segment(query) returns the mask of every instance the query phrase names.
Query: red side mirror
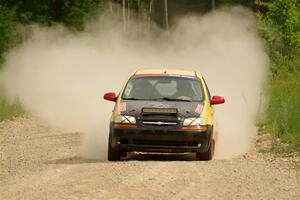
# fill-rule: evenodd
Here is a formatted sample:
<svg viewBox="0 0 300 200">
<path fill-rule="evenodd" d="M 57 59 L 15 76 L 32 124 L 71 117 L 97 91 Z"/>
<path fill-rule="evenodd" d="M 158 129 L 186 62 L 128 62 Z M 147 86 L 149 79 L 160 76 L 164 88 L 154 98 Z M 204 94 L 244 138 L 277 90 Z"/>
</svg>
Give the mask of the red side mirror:
<svg viewBox="0 0 300 200">
<path fill-rule="evenodd" d="M 221 104 L 225 103 L 225 99 L 221 96 L 213 96 L 211 100 L 211 105 L 220 104 Z"/>
<path fill-rule="evenodd" d="M 114 101 L 115 102 L 117 98 L 115 93 L 113 92 L 110 92 L 106 93 L 103 97 L 104 99 L 110 101 Z"/>
</svg>

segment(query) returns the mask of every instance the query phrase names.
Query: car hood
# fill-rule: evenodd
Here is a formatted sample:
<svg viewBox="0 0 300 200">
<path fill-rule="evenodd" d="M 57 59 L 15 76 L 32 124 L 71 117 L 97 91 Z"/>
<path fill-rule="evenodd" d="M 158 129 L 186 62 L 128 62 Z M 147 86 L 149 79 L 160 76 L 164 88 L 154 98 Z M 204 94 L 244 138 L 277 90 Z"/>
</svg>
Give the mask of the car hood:
<svg viewBox="0 0 300 200">
<path fill-rule="evenodd" d="M 165 101 L 156 101 L 126 100 L 122 100 L 119 105 L 119 108 L 122 115 L 137 116 L 141 115 L 142 109 L 145 108 L 175 108 L 177 109 L 179 114 L 184 117 L 196 117 L 200 115 L 202 111 L 203 107 L 203 102 L 185 102 Z"/>
</svg>

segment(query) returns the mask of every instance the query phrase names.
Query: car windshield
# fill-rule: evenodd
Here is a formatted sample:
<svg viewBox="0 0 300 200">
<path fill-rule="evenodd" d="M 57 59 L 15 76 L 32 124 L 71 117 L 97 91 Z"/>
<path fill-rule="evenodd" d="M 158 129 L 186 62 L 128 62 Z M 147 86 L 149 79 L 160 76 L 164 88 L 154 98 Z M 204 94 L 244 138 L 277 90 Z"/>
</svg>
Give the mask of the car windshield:
<svg viewBox="0 0 300 200">
<path fill-rule="evenodd" d="M 122 98 L 129 100 L 156 100 L 177 101 L 203 101 L 204 98 L 200 80 L 198 79 L 187 77 L 158 76 L 156 77 L 134 77 L 129 80 L 123 93 Z"/>
</svg>

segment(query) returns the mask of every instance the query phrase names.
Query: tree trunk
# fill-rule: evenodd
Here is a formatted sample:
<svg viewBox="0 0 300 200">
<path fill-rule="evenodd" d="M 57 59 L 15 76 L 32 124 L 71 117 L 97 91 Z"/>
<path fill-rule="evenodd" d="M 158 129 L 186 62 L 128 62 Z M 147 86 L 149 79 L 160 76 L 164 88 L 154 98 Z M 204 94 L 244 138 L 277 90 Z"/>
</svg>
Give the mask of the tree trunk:
<svg viewBox="0 0 300 200">
<path fill-rule="evenodd" d="M 126 4 L 125 6 L 126 1 L 124 0 L 122 0 L 122 5 L 123 19 L 123 29 L 125 33 L 126 29 L 126 12 L 125 14 L 126 10 L 125 8 Z"/>
<path fill-rule="evenodd" d="M 127 9 L 127 30 L 130 30 L 130 1 L 128 0 L 127 5 L 128 6 Z"/>
<path fill-rule="evenodd" d="M 111 0 L 109 3 L 110 12 L 113 13 L 113 4 Z"/>
<path fill-rule="evenodd" d="M 150 0 L 149 6 L 148 21 L 148 29 L 150 32 L 151 26 L 151 18 L 152 12 L 153 0 Z"/>
<path fill-rule="evenodd" d="M 212 11 L 215 11 L 215 0 L 212 0 Z"/>
<path fill-rule="evenodd" d="M 137 3 L 137 17 L 139 21 L 140 18 L 140 0 L 138 0 Z"/>
<path fill-rule="evenodd" d="M 168 0 L 164 0 L 165 14 L 165 18 L 166 30 L 169 31 L 169 24 L 168 9 Z"/>
</svg>

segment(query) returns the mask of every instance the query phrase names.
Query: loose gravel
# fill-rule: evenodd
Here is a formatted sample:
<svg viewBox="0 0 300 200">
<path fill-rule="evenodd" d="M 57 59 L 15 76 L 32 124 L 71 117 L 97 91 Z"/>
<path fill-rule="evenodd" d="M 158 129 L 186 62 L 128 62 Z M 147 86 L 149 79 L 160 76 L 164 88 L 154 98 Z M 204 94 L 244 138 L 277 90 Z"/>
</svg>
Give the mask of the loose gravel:
<svg viewBox="0 0 300 200">
<path fill-rule="evenodd" d="M 0 200 L 11 199 L 181 199 L 284 199 L 289 199 L 293 200 L 300 199 L 300 181 L 299 170 L 293 169 L 289 158 L 280 158 L 271 154 L 259 153 L 255 148 L 247 154 L 227 160 L 215 160 L 207 162 L 201 161 L 193 161 L 190 156 L 182 155 L 161 155 L 153 154 L 149 155 L 139 154 L 132 155 L 128 160 L 120 162 L 104 162 L 80 158 L 80 133 L 66 133 L 50 128 L 37 119 L 19 118 L 13 120 L 0 123 Z"/>
</svg>

